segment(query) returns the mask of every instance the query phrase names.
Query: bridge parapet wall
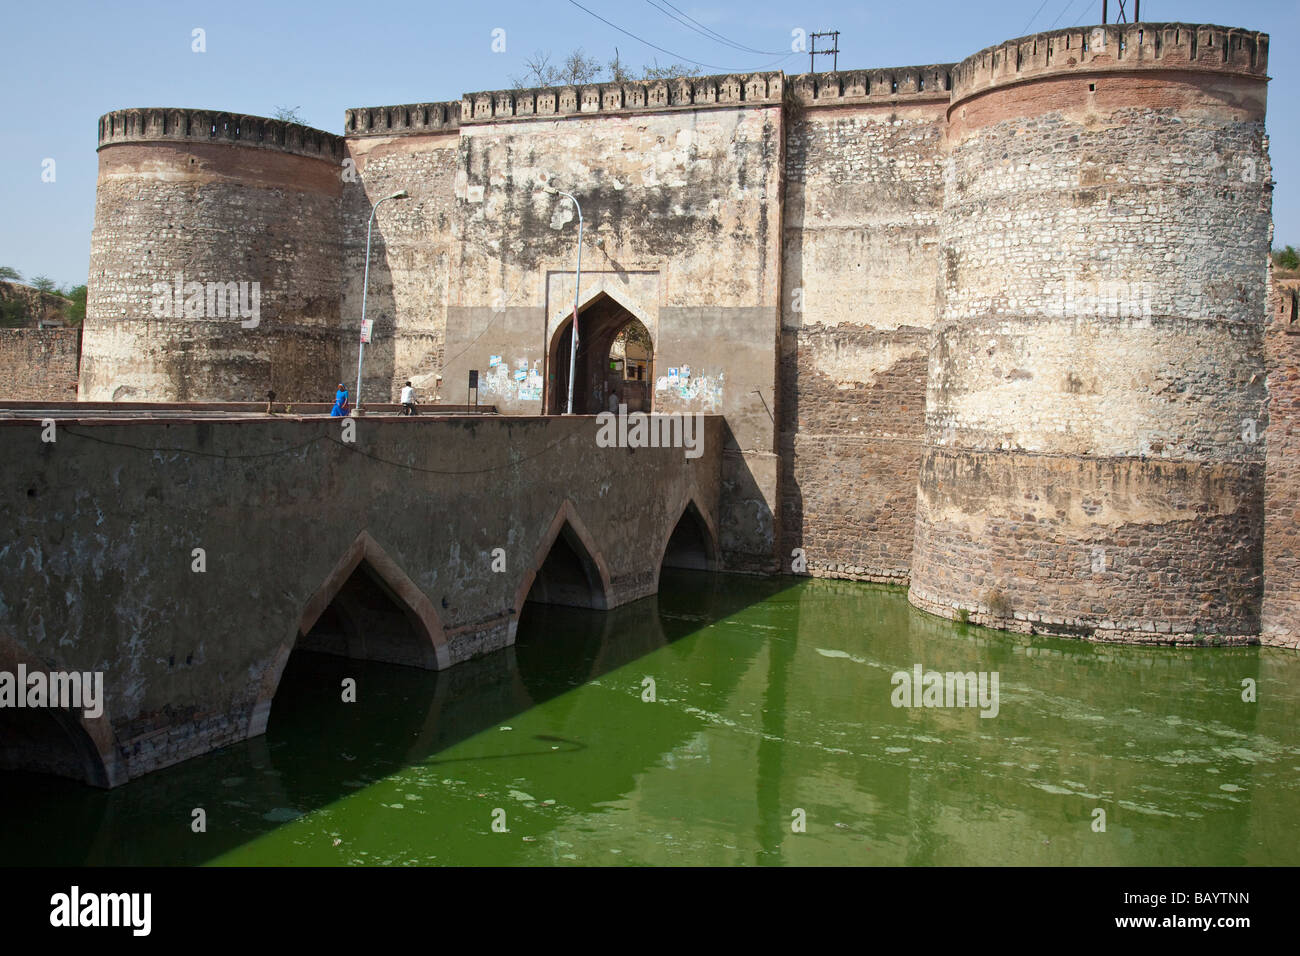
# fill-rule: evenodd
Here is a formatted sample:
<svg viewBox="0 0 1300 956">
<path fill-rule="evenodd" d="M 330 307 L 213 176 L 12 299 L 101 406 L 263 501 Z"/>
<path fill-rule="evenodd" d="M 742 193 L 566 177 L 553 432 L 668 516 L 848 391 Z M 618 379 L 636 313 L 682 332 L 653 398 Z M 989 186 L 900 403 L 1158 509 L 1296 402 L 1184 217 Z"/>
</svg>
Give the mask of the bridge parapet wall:
<svg viewBox="0 0 1300 956">
<path fill-rule="evenodd" d="M 445 667 L 509 646 L 532 581 L 560 534 L 589 553 L 594 607 L 612 607 L 654 594 L 668 538 L 692 501 L 716 545 L 725 426 L 720 416 L 704 417 L 698 457 L 688 458 L 683 448 L 600 447 L 595 417 L 417 419 L 57 422 L 57 441 L 43 442 L 41 421 L 0 421 L 10 450 L 0 468 L 11 494 L 0 505 L 0 522 L 12 530 L 11 546 L 0 553 L 0 657 L 40 662 L 51 670 L 104 672 L 105 714 L 87 725 L 105 769 L 93 779 L 115 784 L 263 732 L 281 671 L 300 634 L 331 600 L 330 581 L 351 572 L 348 559 L 366 557 L 428 628 L 427 666 Z M 355 442 L 344 441 L 347 426 L 355 427 Z"/>
</svg>

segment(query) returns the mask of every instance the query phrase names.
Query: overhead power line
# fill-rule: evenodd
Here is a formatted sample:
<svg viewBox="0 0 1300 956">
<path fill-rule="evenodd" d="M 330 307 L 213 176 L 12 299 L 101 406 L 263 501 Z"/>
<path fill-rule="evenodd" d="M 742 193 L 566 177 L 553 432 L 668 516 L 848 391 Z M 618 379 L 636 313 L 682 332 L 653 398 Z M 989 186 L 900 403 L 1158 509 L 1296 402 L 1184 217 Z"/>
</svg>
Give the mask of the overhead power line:
<svg viewBox="0 0 1300 956">
<path fill-rule="evenodd" d="M 769 56 L 781 56 L 784 51 L 768 51 L 760 50 L 735 42 L 695 20 L 667 0 L 662 0 L 663 6 L 655 0 L 646 0 L 651 6 L 707 39 L 722 43 L 739 51 Z M 663 7 L 671 8 L 671 12 Z"/>
<path fill-rule="evenodd" d="M 1063 17 L 1067 16 L 1069 12 L 1080 0 L 1067 0 L 1066 4 L 1047 30 L 1054 30 Z M 1086 10 L 1087 4 L 1090 0 L 1084 0 Z"/>
<path fill-rule="evenodd" d="M 1021 35 L 1027 35 L 1029 28 L 1045 7 L 1050 0 L 1043 0 L 1036 12 L 1031 17 L 1022 30 Z"/>
<path fill-rule="evenodd" d="M 615 24 L 574 0 L 568 0 L 572 5 L 617 31 L 649 47 L 672 57 L 677 60 L 726 73 L 743 73 L 769 69 L 793 55 L 793 51 L 770 63 L 761 66 L 736 68 L 699 61 L 659 46 Z"/>
</svg>

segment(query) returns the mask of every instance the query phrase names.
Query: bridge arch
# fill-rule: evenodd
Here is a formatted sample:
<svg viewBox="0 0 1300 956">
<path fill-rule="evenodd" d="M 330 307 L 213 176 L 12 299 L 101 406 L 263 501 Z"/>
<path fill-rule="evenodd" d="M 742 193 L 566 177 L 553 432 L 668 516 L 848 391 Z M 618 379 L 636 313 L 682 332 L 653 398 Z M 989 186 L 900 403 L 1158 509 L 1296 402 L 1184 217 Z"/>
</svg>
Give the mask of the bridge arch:
<svg viewBox="0 0 1300 956">
<path fill-rule="evenodd" d="M 720 567 L 720 549 L 715 521 L 698 505 L 698 498 L 691 494 L 679 511 L 679 518 L 668 533 L 660 552 L 661 557 L 656 567 L 656 592 L 660 572 L 665 567 L 714 571 Z"/>
<path fill-rule="evenodd" d="M 513 612 L 509 626 L 508 644 L 514 645 L 520 615 L 526 602 L 531 599 L 539 602 L 607 610 L 612 602 L 610 575 L 607 561 L 570 500 L 566 499 L 556 513 L 541 540 L 528 571 L 521 580 L 514 597 Z"/>
<path fill-rule="evenodd" d="M 264 673 L 251 716 L 247 736 L 252 737 L 265 732 L 274 696 L 289 658 L 295 648 L 325 650 L 345 656 L 384 661 L 435 670 L 442 670 L 452 665 L 444 627 L 432 603 L 424 593 L 368 532 L 362 531 L 336 563 L 325 579 L 308 600 L 289 638 L 281 644 Z M 413 646 L 408 642 L 401 659 L 369 645 L 354 617 L 356 605 L 334 604 L 347 585 L 359 579 L 363 585 L 375 587 L 400 611 L 416 638 Z M 342 639 L 331 648 L 302 645 L 304 640 L 328 612 L 339 616 L 343 625 Z"/>
<path fill-rule="evenodd" d="M 96 787 L 111 788 L 126 782 L 129 774 L 120 755 L 105 700 L 100 702 L 104 711 L 97 717 L 87 717 L 83 711 L 54 708 L 23 709 L 8 707 L 0 708 L 0 769 L 44 773 L 76 780 Z M 7 635 L 0 634 L 0 669 L 16 677 L 19 664 L 23 665 L 27 673 L 68 670 L 56 664 L 47 664 L 35 659 Z"/>
<path fill-rule="evenodd" d="M 419 639 L 416 660 L 402 662 L 434 670 L 444 669 L 451 664 L 443 626 L 431 601 L 400 567 L 366 531 L 362 531 L 308 602 L 299 621 L 298 638 L 308 635 L 357 572 L 365 572 L 401 610 Z M 342 614 L 348 618 L 356 612 L 344 607 Z M 370 657 L 364 651 L 357 656 Z"/>
<path fill-rule="evenodd" d="M 597 414 L 608 409 L 608 397 L 612 391 L 618 393 L 620 403 L 629 405 L 629 411 L 652 412 L 653 396 L 655 341 L 649 325 L 629 307 L 614 295 L 602 290 L 579 307 L 578 352 L 574 367 L 574 414 Z M 549 370 L 546 406 L 548 414 L 563 414 L 567 409 L 572 320 L 570 316 L 561 321 L 550 337 L 547 360 Z M 617 369 L 611 369 L 610 352 L 616 341 L 624 341 L 624 354 Z"/>
</svg>

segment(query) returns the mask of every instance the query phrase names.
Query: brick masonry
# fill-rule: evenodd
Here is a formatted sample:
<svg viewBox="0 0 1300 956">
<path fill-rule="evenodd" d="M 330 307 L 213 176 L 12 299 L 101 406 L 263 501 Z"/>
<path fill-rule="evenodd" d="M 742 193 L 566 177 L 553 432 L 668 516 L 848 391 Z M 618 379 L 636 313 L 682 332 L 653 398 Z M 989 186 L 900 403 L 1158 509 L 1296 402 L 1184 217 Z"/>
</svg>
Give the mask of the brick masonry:
<svg viewBox="0 0 1300 956">
<path fill-rule="evenodd" d="M 1259 632 L 1263 575 L 1263 468 L 1267 397 L 1261 324 L 1270 233 L 1270 175 L 1263 121 L 1264 80 L 1256 60 L 1204 63 L 1230 74 L 1119 72 L 1140 50 L 1128 32 L 1102 32 L 1073 47 L 1090 73 L 1071 57 L 1008 73 L 985 52 L 957 67 L 941 225 L 942 316 L 932 343 L 910 597 L 920 608 L 1000 626 L 1108 639 L 1248 639 Z M 991 84 L 965 83 L 977 67 L 996 74 Z M 1040 58 L 1061 37 L 1037 44 Z"/>
<path fill-rule="evenodd" d="M 76 398 L 81 331 L 78 327 L 52 329 L 0 329 L 0 381 L 6 399 L 21 401 L 68 401 Z"/>
<path fill-rule="evenodd" d="M 781 350 L 781 563 L 785 569 L 813 575 L 906 583 L 910 573 L 914 509 L 923 430 L 928 332 L 936 310 L 938 224 L 942 203 L 944 67 L 917 70 L 897 96 L 897 75 L 825 74 L 795 82 L 803 100 L 787 135 Z M 890 102 L 874 105 L 871 91 L 889 92 Z M 927 71 L 931 80 L 929 92 L 922 89 Z"/>
<path fill-rule="evenodd" d="M 341 138 L 281 122 L 197 111 L 123 110 L 101 118 L 98 181 L 79 397 L 88 400 L 257 400 L 273 388 L 283 400 L 310 401 L 326 398 L 339 378 L 341 256 L 338 225 L 343 151 Z M 258 283 L 258 315 L 247 319 L 205 295 L 199 315 L 160 314 L 158 282 L 171 287 L 180 276 L 183 283 Z"/>
<path fill-rule="evenodd" d="M 1300 648 L 1300 308 L 1300 278 L 1278 280 L 1271 285 L 1270 318 L 1266 331 L 1269 395 L 1269 420 L 1265 482 L 1264 578 L 1262 638 L 1265 643 Z"/>
</svg>

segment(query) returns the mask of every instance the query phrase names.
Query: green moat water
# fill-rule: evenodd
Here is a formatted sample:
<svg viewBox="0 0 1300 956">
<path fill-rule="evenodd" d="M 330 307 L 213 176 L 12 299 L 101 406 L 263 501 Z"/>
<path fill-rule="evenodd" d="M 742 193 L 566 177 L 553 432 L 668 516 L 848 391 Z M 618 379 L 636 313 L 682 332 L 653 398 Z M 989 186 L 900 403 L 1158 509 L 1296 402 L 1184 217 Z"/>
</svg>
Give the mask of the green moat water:
<svg viewBox="0 0 1300 956">
<path fill-rule="evenodd" d="M 437 674 L 309 654 L 291 657 L 265 737 L 145 777 L 109 793 L 25 773 L 0 776 L 0 864 L 422 865 L 435 864 L 1223 865 L 1300 863 L 1300 654 L 1265 648 L 1135 648 L 1016 636 L 945 622 L 910 609 L 903 591 L 853 583 L 664 572 L 660 596 L 604 614 L 529 605 L 514 649 Z M 895 708 L 890 675 L 920 664 L 927 670 L 999 672 L 998 716 L 981 719 L 979 709 Z M 206 809 L 208 833 L 191 833 L 191 809 Z M 358 702 L 342 703 L 340 682 L 357 678 Z M 1257 681 L 1258 702 L 1241 701 L 1244 678 Z M 1094 808 L 1106 810 L 1106 832 L 1093 832 Z M 792 832 L 795 810 L 806 812 L 806 832 Z M 509 832 L 492 829 L 498 809 Z M 650 677 L 657 700 L 642 701 Z"/>
</svg>

